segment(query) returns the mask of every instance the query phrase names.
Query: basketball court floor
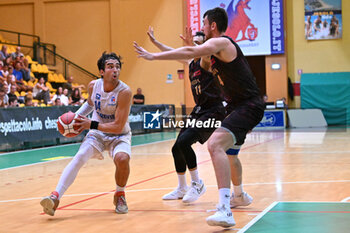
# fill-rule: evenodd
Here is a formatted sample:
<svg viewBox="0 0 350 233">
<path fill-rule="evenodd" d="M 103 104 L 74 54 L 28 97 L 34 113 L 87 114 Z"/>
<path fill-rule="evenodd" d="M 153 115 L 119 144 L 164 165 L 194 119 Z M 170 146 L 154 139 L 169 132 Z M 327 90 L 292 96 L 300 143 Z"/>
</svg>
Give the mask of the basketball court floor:
<svg viewBox="0 0 350 233">
<path fill-rule="evenodd" d="M 126 191 L 129 213 L 124 215 L 115 214 L 112 202 L 115 187 L 114 176 L 114 166 L 112 160 L 106 156 L 104 160 L 90 160 L 80 171 L 76 180 L 63 197 L 54 217 L 43 214 L 39 203 L 41 198 L 54 190 L 63 169 L 78 149 L 79 144 L 68 145 L 18 152 L 0 154 L 0 232 L 121 232 L 165 232 L 170 233 L 205 232 L 284 232 L 291 233 L 350 232 L 350 129 L 329 129 L 305 131 L 254 132 L 248 135 L 246 142 L 240 153 L 240 157 L 243 167 L 244 189 L 255 199 L 250 206 L 232 209 L 237 225 L 232 228 L 211 227 L 206 224 L 205 218 L 213 213 L 218 200 L 218 194 L 214 171 L 206 145 L 195 144 L 194 148 L 197 154 L 199 173 L 207 187 L 207 192 L 193 204 L 185 205 L 180 200 L 172 201 L 164 201 L 160 198 L 177 186 L 177 177 L 174 169 L 171 148 L 176 136 L 175 132 L 157 133 L 133 137 L 131 172 Z"/>
</svg>

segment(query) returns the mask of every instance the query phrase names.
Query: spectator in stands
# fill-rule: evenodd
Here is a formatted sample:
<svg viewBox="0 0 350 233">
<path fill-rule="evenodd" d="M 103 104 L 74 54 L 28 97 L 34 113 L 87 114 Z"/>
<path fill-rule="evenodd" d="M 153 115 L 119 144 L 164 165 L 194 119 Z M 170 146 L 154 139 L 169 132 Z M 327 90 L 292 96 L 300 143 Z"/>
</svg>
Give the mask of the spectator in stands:
<svg viewBox="0 0 350 233">
<path fill-rule="evenodd" d="M 74 106 L 81 105 L 83 102 L 83 100 L 81 96 L 80 90 L 79 88 L 75 88 L 72 93 L 71 97 L 70 98 L 70 105 L 76 105 Z"/>
<path fill-rule="evenodd" d="M 23 91 L 27 92 L 28 91 L 32 91 L 33 89 L 33 87 L 29 86 L 24 84 L 23 73 L 21 72 L 22 66 L 20 61 L 17 61 L 15 64 L 15 69 L 13 70 L 13 74 L 16 78 L 16 83 L 19 90 L 17 91 Z"/>
<path fill-rule="evenodd" d="M 63 96 L 62 94 L 63 100 L 61 98 L 62 103 L 66 106 L 70 104 L 69 99 L 69 94 L 68 94 L 69 92 L 67 88 L 64 88 L 63 91 Z"/>
<path fill-rule="evenodd" d="M 55 103 L 55 101 L 58 97 L 60 100 L 60 101 L 62 104 L 63 105 L 67 106 L 69 104 L 69 100 L 67 96 L 63 94 L 63 89 L 62 87 L 58 87 L 56 94 L 54 95 L 51 101 L 54 103 Z M 69 90 L 65 89 L 67 90 L 66 92 Z"/>
<path fill-rule="evenodd" d="M 16 51 L 15 52 L 11 54 L 12 59 L 15 60 L 16 60 L 17 56 L 18 57 L 24 56 L 22 52 L 21 54 L 21 47 L 17 46 L 16 49 Z"/>
<path fill-rule="evenodd" d="M 7 52 L 7 46 L 6 45 L 2 45 L 2 48 L 0 52 L 0 60 L 2 61 L 6 60 L 6 59 L 9 55 Z"/>
<path fill-rule="evenodd" d="M 0 107 L 7 107 L 8 103 L 8 96 L 7 96 L 3 86 L 1 86 L 0 89 Z"/>
<path fill-rule="evenodd" d="M 9 56 L 4 60 L 4 64 L 8 64 L 9 66 L 13 66 L 13 63 L 12 56 Z"/>
<path fill-rule="evenodd" d="M 68 89 L 68 96 L 71 96 L 73 89 L 73 84 L 74 78 L 75 77 L 71 76 L 67 78 L 67 82 L 63 84 L 63 88 L 66 89 L 64 88 Z M 75 86 L 75 88 L 76 88 L 83 89 L 81 88 L 85 89 L 85 85 L 82 84 L 82 85 Z"/>
<path fill-rule="evenodd" d="M 3 88 L 6 94 L 8 94 L 10 91 L 9 84 L 8 86 L 7 82 L 6 82 L 2 84 L 2 88 Z"/>
<path fill-rule="evenodd" d="M 145 103 L 145 98 L 143 94 L 142 93 L 142 89 L 140 88 L 137 89 L 137 95 L 136 93 L 133 97 L 133 104 L 137 104 L 142 105 Z"/>
<path fill-rule="evenodd" d="M 4 62 L 0 61 L 0 83 L 2 84 L 6 82 L 7 84 L 7 76 L 4 71 L 3 68 L 3 63 Z"/>
<path fill-rule="evenodd" d="M 5 82 L 6 80 L 9 85 L 9 83 L 7 79 L 9 74 L 8 68 L 8 65 L 7 64 L 3 64 L 3 63 L 4 62 L 0 61 L 0 65 L 2 65 L 2 67 L 0 69 L 0 76 L 6 79 Z"/>
<path fill-rule="evenodd" d="M 23 57 L 22 61 L 21 59 L 21 63 L 22 69 L 19 71 L 21 71 L 23 75 L 23 79 L 26 81 L 29 81 L 31 78 L 30 73 L 29 64 L 27 59 Z"/>
<path fill-rule="evenodd" d="M 16 98 L 18 102 L 18 99 L 18 98 L 16 94 L 14 93 L 17 91 L 17 87 L 15 85 L 11 85 L 10 88 L 10 92 L 6 95 L 8 95 L 9 99 L 14 98 Z"/>
<path fill-rule="evenodd" d="M 19 93 L 21 90 L 20 86 L 19 88 L 16 82 L 16 78 L 13 76 L 8 76 L 9 89 L 11 90 L 12 86 L 16 87 L 16 89 Z"/>
<path fill-rule="evenodd" d="M 25 106 L 30 106 L 28 107 L 37 106 L 37 104 L 32 102 L 33 98 L 34 97 L 30 94 L 27 94 L 25 97 L 25 103 L 24 101 Z"/>
<path fill-rule="evenodd" d="M 56 106 L 63 106 L 63 105 L 60 98 L 56 98 L 54 104 Z"/>
<path fill-rule="evenodd" d="M 50 92 L 48 87 L 46 86 L 44 77 L 40 77 L 39 81 L 37 83 L 34 88 L 33 93 L 35 99 L 39 100 L 43 100 L 46 105 L 47 105 L 50 100 Z"/>
<path fill-rule="evenodd" d="M 13 97 L 10 97 L 9 99 L 9 103 L 8 107 L 18 107 L 19 106 L 18 103 L 17 98 Z"/>
</svg>

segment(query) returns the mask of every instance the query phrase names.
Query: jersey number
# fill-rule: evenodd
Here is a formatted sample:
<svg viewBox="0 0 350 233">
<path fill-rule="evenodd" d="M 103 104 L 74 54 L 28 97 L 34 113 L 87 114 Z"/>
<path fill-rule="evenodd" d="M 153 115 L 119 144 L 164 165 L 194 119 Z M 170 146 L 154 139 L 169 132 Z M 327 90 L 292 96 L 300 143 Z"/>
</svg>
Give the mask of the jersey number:
<svg viewBox="0 0 350 233">
<path fill-rule="evenodd" d="M 101 102 L 100 101 L 96 101 L 95 99 L 95 110 L 100 110 L 101 112 Z"/>
<path fill-rule="evenodd" d="M 201 94 L 201 87 L 202 86 L 198 85 L 196 87 L 195 85 L 196 94 L 199 95 Z"/>
</svg>

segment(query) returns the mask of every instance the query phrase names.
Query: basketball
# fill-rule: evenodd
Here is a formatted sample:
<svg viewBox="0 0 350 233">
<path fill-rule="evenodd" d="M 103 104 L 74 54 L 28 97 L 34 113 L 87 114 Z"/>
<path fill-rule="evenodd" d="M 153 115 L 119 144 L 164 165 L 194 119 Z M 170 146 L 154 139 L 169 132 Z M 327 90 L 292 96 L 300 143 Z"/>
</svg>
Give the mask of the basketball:
<svg viewBox="0 0 350 233">
<path fill-rule="evenodd" d="M 58 118 L 57 124 L 59 132 L 65 137 L 74 137 L 80 134 L 82 132 L 78 132 L 78 128 L 72 126 L 75 122 L 75 119 L 74 121 L 76 114 L 70 111 L 66 113 L 65 113 Z"/>
</svg>

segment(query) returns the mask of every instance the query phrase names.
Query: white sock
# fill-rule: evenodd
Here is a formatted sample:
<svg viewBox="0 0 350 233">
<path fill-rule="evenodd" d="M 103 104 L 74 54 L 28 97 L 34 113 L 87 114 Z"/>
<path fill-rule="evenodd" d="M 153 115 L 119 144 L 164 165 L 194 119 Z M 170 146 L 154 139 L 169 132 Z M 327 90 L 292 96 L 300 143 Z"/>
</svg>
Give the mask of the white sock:
<svg viewBox="0 0 350 233">
<path fill-rule="evenodd" d="M 189 171 L 191 176 L 191 180 L 198 183 L 199 182 L 200 182 L 198 171 L 198 169 L 194 169 L 196 170 Z"/>
<path fill-rule="evenodd" d="M 230 209 L 230 188 L 220 188 L 219 191 L 219 206 L 225 205 L 224 206 L 229 209 Z"/>
<path fill-rule="evenodd" d="M 56 191 L 57 191 L 59 195 L 59 199 L 62 197 L 65 192 L 70 186 L 74 181 L 80 169 L 94 154 L 99 152 L 92 146 L 84 144 L 83 144 L 82 144 L 77 153 L 63 171 L 58 183 L 56 187 Z"/>
<path fill-rule="evenodd" d="M 178 188 L 181 190 L 185 190 L 187 187 L 186 178 L 185 174 L 177 174 L 178 176 Z"/>
<path fill-rule="evenodd" d="M 126 186 L 123 187 L 116 185 L 116 192 L 120 192 L 123 191 L 124 193 L 125 187 Z"/>
<path fill-rule="evenodd" d="M 234 196 L 236 196 L 236 197 L 241 195 L 243 192 L 243 185 L 241 184 L 242 185 L 235 186 L 234 184 L 233 189 Z"/>
</svg>

